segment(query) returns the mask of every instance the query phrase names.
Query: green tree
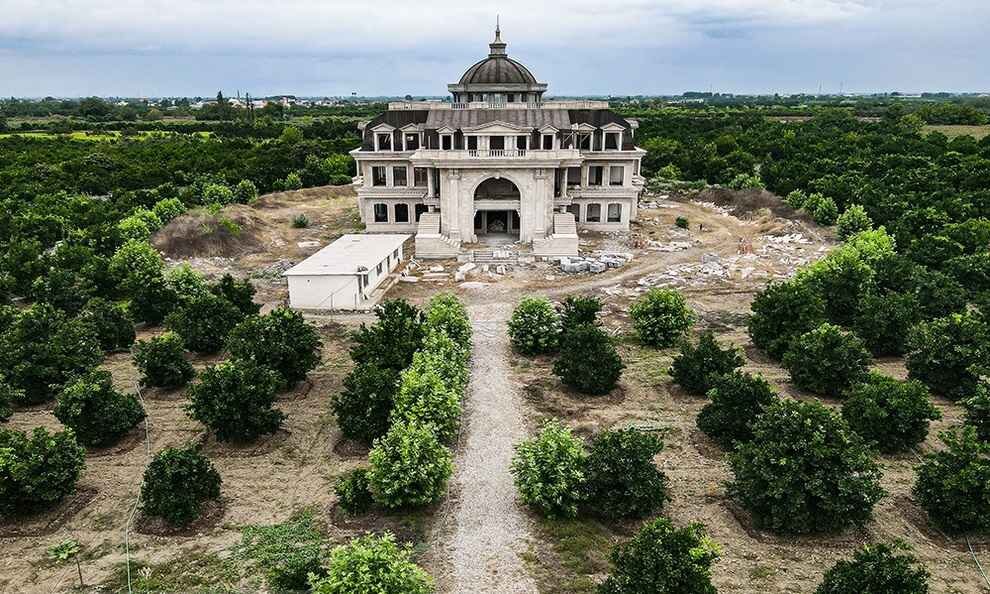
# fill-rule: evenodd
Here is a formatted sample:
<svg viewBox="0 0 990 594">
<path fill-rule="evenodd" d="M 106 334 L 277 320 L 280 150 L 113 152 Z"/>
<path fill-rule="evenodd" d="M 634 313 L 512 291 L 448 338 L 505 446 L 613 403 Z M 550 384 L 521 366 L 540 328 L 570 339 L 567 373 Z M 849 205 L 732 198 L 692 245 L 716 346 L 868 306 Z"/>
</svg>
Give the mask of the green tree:
<svg viewBox="0 0 990 594">
<path fill-rule="evenodd" d="M 433 594 L 433 581 L 425 571 L 411 561 L 413 551 L 411 545 L 399 546 L 391 533 L 386 532 L 383 536 L 367 535 L 356 538 L 346 545 L 339 545 L 332 549 L 326 562 L 326 577 L 313 576 L 309 580 L 314 594 L 349 594 L 361 592 L 370 592 L 404 594 Z"/>
<path fill-rule="evenodd" d="M 795 385 L 811 392 L 839 398 L 847 388 L 864 377 L 868 369 L 871 358 L 861 339 L 837 326 L 826 323 L 813 330 L 802 335 L 792 342 L 784 358 L 783 363 Z"/>
<path fill-rule="evenodd" d="M 391 422 L 404 421 L 431 427 L 442 443 L 452 443 L 457 434 L 461 409 L 458 393 L 448 387 L 438 374 L 430 369 L 419 369 L 414 367 L 402 372 L 391 415 Z"/>
<path fill-rule="evenodd" d="M 743 365 L 744 361 L 738 349 L 731 345 L 725 348 L 721 347 L 710 330 L 702 334 L 696 346 L 684 340 L 679 354 L 675 357 L 668 372 L 676 383 L 689 393 L 696 394 L 705 394 L 719 376 L 730 373 Z"/>
<path fill-rule="evenodd" d="M 136 337 L 133 320 L 124 308 L 99 297 L 94 297 L 87 302 L 79 315 L 79 319 L 88 325 L 96 335 L 104 352 L 112 352 L 128 349 L 134 342 Z"/>
<path fill-rule="evenodd" d="M 847 207 L 845 211 L 840 215 L 836 221 L 837 229 L 837 234 L 840 239 L 844 240 L 859 232 L 872 229 L 872 222 L 862 205 L 854 204 Z"/>
<path fill-rule="evenodd" d="M 751 512 L 758 526 L 780 533 L 806 533 L 838 531 L 850 525 L 861 525 L 871 518 L 873 507 L 885 493 L 880 484 L 881 470 L 860 437 L 851 431 L 839 415 L 819 403 L 780 400 L 768 406 L 752 425 L 753 439 L 739 444 L 730 456 L 730 467 L 734 477 L 728 488 L 730 494 Z"/>
<path fill-rule="evenodd" d="M 168 388 L 177 388 L 185 385 L 194 377 L 195 372 L 191 364 L 185 357 L 182 339 L 175 333 L 167 332 L 147 340 L 138 341 L 135 346 L 133 360 L 139 371 L 141 384 L 146 386 Z"/>
<path fill-rule="evenodd" d="M 981 383 L 977 388 L 974 394 L 964 400 L 963 402 L 965 410 L 965 422 L 976 430 L 978 437 L 984 441 L 990 442 L 990 389 L 985 383 Z"/>
<path fill-rule="evenodd" d="M 115 389 L 112 384 L 112 376 L 109 371 L 95 370 L 67 385 L 58 396 L 54 416 L 64 425 L 72 429 L 80 443 L 89 446 L 108 446 L 113 444 L 145 418 L 145 411 L 136 397 L 131 394 L 124 394 Z"/>
<path fill-rule="evenodd" d="M 29 435 L 19 431 L 0 429 L 0 516 L 20 515 L 51 508 L 74 490 L 76 482 L 84 467 L 85 451 L 77 442 L 71 429 L 51 434 L 47 429 L 38 427 Z"/>
<path fill-rule="evenodd" d="M 929 421 L 940 419 L 941 415 L 932 403 L 929 391 L 922 383 L 914 380 L 902 381 L 872 371 L 864 380 L 853 385 L 846 394 L 842 407 L 842 415 L 853 431 L 874 444 L 882 452 L 893 453 L 907 450 L 922 442 L 928 434 Z"/>
<path fill-rule="evenodd" d="M 305 321 L 300 313 L 285 307 L 278 307 L 265 315 L 248 317 L 231 331 L 227 343 L 227 348 L 232 358 L 251 362 L 275 371 L 281 379 L 282 386 L 291 386 L 305 379 L 307 374 L 320 364 L 322 348 L 322 341 L 316 329 Z"/>
<path fill-rule="evenodd" d="M 343 435 L 352 439 L 356 439 L 369 444 L 387 432 L 399 378 L 399 373 L 393 369 L 380 367 L 374 362 L 359 362 L 345 378 L 342 390 L 331 395 L 331 406 Z"/>
<path fill-rule="evenodd" d="M 906 348 L 906 340 L 911 327 L 921 321 L 922 309 L 917 297 L 910 293 L 900 293 L 893 292 L 884 294 L 870 293 L 863 297 L 853 325 L 856 335 L 862 339 L 874 356 L 890 356 L 903 354 Z"/>
<path fill-rule="evenodd" d="M 188 389 L 190 401 L 188 411 L 191 417 L 201 422 L 214 432 L 218 441 L 250 441 L 262 435 L 274 433 L 280 427 L 286 415 L 273 407 L 276 399 L 276 389 L 280 380 L 275 372 L 249 361 L 235 360 L 223 362 L 205 369 L 200 375 L 198 381 Z"/>
<path fill-rule="evenodd" d="M 852 559 L 841 559 L 825 572 L 823 579 L 814 594 L 928 594 L 929 574 L 910 553 L 897 551 L 906 550 L 906 546 L 899 543 L 890 544 L 880 543 L 872 545 L 868 544 L 855 552 Z"/>
<path fill-rule="evenodd" d="M 553 518 L 575 517 L 586 495 L 584 488 L 586 479 L 585 466 L 587 455 L 579 438 L 575 437 L 570 430 L 553 420 L 549 420 L 544 423 L 538 436 L 517 444 L 511 465 L 511 471 L 517 488 L 523 501 L 545 516 Z"/>
<path fill-rule="evenodd" d="M 597 317 L 602 308 L 602 303 L 598 298 L 591 296 L 582 296 L 570 295 L 563 300 L 558 308 L 561 330 L 566 333 L 569 330 L 584 324 L 594 325 L 597 324 Z"/>
<path fill-rule="evenodd" d="M 719 547 L 707 535 L 702 524 L 691 524 L 682 528 L 675 527 L 669 519 L 660 517 L 644 525 L 631 540 L 614 548 L 610 556 L 613 567 L 612 573 L 598 588 L 598 594 L 638 594 L 646 592 L 689 594 L 716 594 L 716 588 L 711 582 L 710 567 L 720 556 Z"/>
<path fill-rule="evenodd" d="M 158 452 L 146 468 L 141 486 L 140 501 L 144 513 L 150 516 L 161 517 L 174 526 L 183 526 L 189 524 L 199 516 L 203 502 L 219 498 L 222 479 L 209 459 L 191 447 L 169 447 Z"/>
<path fill-rule="evenodd" d="M 236 307 L 244 317 L 256 315 L 259 313 L 261 306 L 253 301 L 256 290 L 249 280 L 237 280 L 228 273 L 222 276 L 220 280 L 209 286 L 209 290 L 216 296 L 224 298 Z"/>
<path fill-rule="evenodd" d="M 752 313 L 748 325 L 748 331 L 751 339 L 755 345 L 775 359 L 781 359 L 794 339 L 817 327 L 826 320 L 825 311 L 825 304 L 821 296 L 807 284 L 792 280 L 782 282 L 772 282 L 756 295 L 751 305 Z"/>
<path fill-rule="evenodd" d="M 752 422 L 763 412 L 765 408 L 778 400 L 778 394 L 762 376 L 756 376 L 737 371 L 717 377 L 708 393 L 709 403 L 705 405 L 699 413 L 696 422 L 700 430 L 713 439 L 724 449 L 731 450 L 737 442 L 746 442 L 753 438 Z"/>
<path fill-rule="evenodd" d="M 417 423 L 400 421 L 393 424 L 384 436 L 375 440 L 374 446 L 369 454 L 370 469 L 368 475 L 370 489 L 376 502 L 388 509 L 424 506 L 434 503 L 442 496 L 453 469 L 450 452 L 439 440 L 434 429 Z"/>
<path fill-rule="evenodd" d="M 630 306 L 630 313 L 636 333 L 642 343 L 657 348 L 668 348 L 674 345 L 694 323 L 695 315 L 688 307 L 683 296 L 675 290 L 654 288 L 650 290 Z"/>
<path fill-rule="evenodd" d="M 667 477 L 653 464 L 653 459 L 665 446 L 658 436 L 633 428 L 602 431 L 592 440 L 585 466 L 586 505 L 597 515 L 608 518 L 644 517 L 658 511 L 669 498 Z"/>
<path fill-rule="evenodd" d="M 182 338 L 184 345 L 188 350 L 198 353 L 211 354 L 221 351 L 230 333 L 243 317 L 240 311 L 226 299 L 208 293 L 205 295 L 196 297 L 176 309 L 166 317 L 165 324 L 168 329 L 176 333 Z"/>
<path fill-rule="evenodd" d="M 610 337 L 600 327 L 584 324 L 568 331 L 566 338 L 561 345 L 559 358 L 554 362 L 553 373 L 559 377 L 564 384 L 584 394 L 597 395 L 607 394 L 615 388 L 625 366 Z M 588 365 L 592 360 L 595 365 Z"/>
<path fill-rule="evenodd" d="M 980 376 L 990 363 L 990 332 L 986 323 L 973 313 L 955 314 L 916 325 L 910 332 L 907 343 L 906 365 L 911 378 L 920 380 L 936 393 L 957 400 L 975 392 L 980 381 Z"/>
<path fill-rule="evenodd" d="M 386 300 L 375 308 L 376 323 L 369 327 L 363 324 L 353 336 L 354 345 L 349 353 L 354 361 L 374 362 L 381 367 L 401 371 L 411 363 L 414 353 L 421 348 L 425 334 L 422 312 L 404 300 Z"/>
<path fill-rule="evenodd" d="M 561 324 L 559 316 L 548 299 L 541 297 L 524 297 L 515 308 L 508 323 L 508 331 L 510 340 L 515 350 L 525 355 L 535 355 L 551 353 L 558 349 Z"/>
<path fill-rule="evenodd" d="M 922 463 L 916 467 L 916 481 L 912 491 L 913 496 L 926 511 L 932 524 L 944 531 L 953 534 L 990 529 L 990 514 L 985 513 L 990 505 L 990 442 L 979 440 L 975 428 L 965 427 L 942 432 L 939 436 L 946 448 L 923 455 Z"/>
</svg>

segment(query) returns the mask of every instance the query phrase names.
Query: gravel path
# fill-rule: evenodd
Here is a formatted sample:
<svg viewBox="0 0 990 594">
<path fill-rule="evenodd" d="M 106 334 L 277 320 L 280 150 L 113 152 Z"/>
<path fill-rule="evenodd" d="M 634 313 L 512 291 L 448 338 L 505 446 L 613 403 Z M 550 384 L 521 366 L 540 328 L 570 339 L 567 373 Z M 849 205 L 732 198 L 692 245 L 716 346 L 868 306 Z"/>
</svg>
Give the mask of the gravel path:
<svg viewBox="0 0 990 594">
<path fill-rule="evenodd" d="M 455 495 L 448 511 L 452 526 L 435 537 L 447 539 L 445 548 L 451 573 L 448 580 L 442 580 L 443 591 L 454 593 L 489 593 L 534 594 L 538 591 L 519 555 L 530 547 L 529 521 L 515 498 L 515 489 L 509 469 L 514 444 L 527 436 L 522 399 L 511 379 L 508 358 L 510 354 L 506 325 L 512 305 L 493 303 L 468 306 L 474 332 L 472 370 L 465 403 L 464 433 L 457 458 L 453 489 Z"/>
</svg>

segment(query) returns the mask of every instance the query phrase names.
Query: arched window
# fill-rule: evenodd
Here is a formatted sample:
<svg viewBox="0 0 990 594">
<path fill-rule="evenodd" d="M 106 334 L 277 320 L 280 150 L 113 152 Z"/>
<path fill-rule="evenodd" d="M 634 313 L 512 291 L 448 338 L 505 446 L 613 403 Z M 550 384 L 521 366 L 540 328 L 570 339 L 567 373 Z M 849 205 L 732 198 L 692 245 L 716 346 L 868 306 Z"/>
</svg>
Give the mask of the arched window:
<svg viewBox="0 0 990 594">
<path fill-rule="evenodd" d="M 374 222 L 379 223 L 388 223 L 388 208 L 387 204 L 383 203 L 375 203 L 373 209 L 374 207 Z"/>
<path fill-rule="evenodd" d="M 408 205 L 403 203 L 399 203 L 394 205 L 394 221 L 397 223 L 409 223 L 409 212 Z"/>
</svg>

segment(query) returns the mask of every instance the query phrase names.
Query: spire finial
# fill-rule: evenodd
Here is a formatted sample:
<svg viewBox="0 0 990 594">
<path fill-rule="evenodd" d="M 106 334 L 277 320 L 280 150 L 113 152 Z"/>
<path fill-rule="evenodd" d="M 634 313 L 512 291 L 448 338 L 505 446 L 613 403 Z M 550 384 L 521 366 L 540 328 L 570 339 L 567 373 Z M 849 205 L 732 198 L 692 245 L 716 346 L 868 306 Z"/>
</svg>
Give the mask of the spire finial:
<svg viewBox="0 0 990 594">
<path fill-rule="evenodd" d="M 489 44 L 491 49 L 490 56 L 502 56 L 506 55 L 506 50 L 505 52 L 506 44 L 501 40 L 500 33 L 500 19 L 499 15 L 496 15 L 496 23 L 495 38 L 493 42 Z"/>
<path fill-rule="evenodd" d="M 500 15 L 496 14 L 496 22 L 495 39 L 496 41 L 500 41 Z"/>
</svg>

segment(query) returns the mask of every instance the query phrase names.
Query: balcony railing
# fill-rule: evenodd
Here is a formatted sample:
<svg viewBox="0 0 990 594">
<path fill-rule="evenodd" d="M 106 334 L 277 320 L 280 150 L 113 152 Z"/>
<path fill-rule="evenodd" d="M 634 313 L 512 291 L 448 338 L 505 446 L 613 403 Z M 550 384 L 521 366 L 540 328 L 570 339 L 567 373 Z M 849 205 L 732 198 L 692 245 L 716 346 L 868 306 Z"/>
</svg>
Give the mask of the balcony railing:
<svg viewBox="0 0 990 594">
<path fill-rule="evenodd" d="M 468 149 L 468 156 L 475 158 L 481 158 L 485 157 L 494 158 L 502 158 L 525 157 L 527 152 L 526 149 Z"/>
<path fill-rule="evenodd" d="M 540 150 L 530 149 L 477 149 L 455 150 L 422 149 L 412 154 L 410 158 L 415 162 L 420 159 L 427 159 L 441 161 L 453 161 L 483 159 L 514 159 L 540 161 L 547 160 L 579 159 L 581 155 L 579 151 L 575 149 Z"/>
<path fill-rule="evenodd" d="M 391 102 L 387 105 L 389 110 L 422 110 L 507 109 L 511 110 L 528 109 L 608 109 L 610 104 L 606 101 L 555 101 L 533 102 L 505 102 L 492 101 L 459 102 L 455 103 L 436 101 L 402 101 L 398 102 Z"/>
</svg>

